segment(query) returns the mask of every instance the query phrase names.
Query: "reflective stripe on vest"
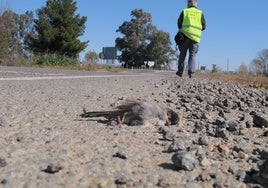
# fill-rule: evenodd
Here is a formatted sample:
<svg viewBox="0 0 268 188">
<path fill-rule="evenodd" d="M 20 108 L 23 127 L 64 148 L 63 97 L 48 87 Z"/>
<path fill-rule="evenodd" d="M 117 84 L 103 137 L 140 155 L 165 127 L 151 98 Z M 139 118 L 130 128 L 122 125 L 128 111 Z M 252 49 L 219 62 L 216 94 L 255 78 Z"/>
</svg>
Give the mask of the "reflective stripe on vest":
<svg viewBox="0 0 268 188">
<path fill-rule="evenodd" d="M 199 43 L 202 32 L 202 24 L 201 20 L 202 16 L 202 11 L 196 8 L 192 7 L 183 10 L 184 17 L 183 20 L 182 27 L 181 31 L 189 38 L 194 41 Z"/>
</svg>

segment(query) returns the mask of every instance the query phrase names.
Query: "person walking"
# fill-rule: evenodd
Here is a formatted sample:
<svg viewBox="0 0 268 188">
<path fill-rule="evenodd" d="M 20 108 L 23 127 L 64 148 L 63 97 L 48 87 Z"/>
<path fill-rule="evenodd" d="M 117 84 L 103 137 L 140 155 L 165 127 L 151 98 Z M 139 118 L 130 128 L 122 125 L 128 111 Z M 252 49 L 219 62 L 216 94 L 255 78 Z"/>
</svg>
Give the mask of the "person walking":
<svg viewBox="0 0 268 188">
<path fill-rule="evenodd" d="M 203 13 L 200 9 L 197 8 L 197 0 L 187 0 L 187 8 L 183 9 L 179 17 L 177 24 L 180 31 L 181 32 L 183 33 L 184 37 L 184 41 L 182 45 L 180 47 L 180 52 L 178 64 L 178 71 L 175 73 L 180 77 L 182 77 L 184 69 L 184 64 L 187 53 L 188 50 L 189 52 L 188 65 L 188 74 L 191 79 L 195 71 L 196 57 L 197 52 L 198 52 L 200 40 L 202 32 L 202 31 L 206 29 L 206 22 L 205 17 Z"/>
</svg>

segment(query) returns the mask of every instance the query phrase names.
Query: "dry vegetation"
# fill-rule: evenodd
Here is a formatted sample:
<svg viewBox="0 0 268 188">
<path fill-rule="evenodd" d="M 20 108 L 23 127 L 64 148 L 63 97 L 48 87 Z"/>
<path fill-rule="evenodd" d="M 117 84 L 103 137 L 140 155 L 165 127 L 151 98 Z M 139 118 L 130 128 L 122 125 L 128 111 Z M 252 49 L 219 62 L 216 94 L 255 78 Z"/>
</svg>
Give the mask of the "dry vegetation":
<svg viewBox="0 0 268 188">
<path fill-rule="evenodd" d="M 268 77 L 262 76 L 253 76 L 248 74 L 248 75 L 231 74 L 217 73 L 197 73 L 197 76 L 203 78 L 205 78 L 211 80 L 216 80 L 231 83 L 236 84 L 240 84 L 244 86 L 249 86 L 259 88 L 264 88 L 268 90 Z"/>
<path fill-rule="evenodd" d="M 105 65 L 92 64 L 88 65 L 81 65 L 77 64 L 75 65 L 57 66 L 42 66 L 32 65 L 32 67 L 36 67 L 49 68 L 57 69 L 74 70 L 89 71 L 106 72 L 123 72 L 128 71 L 125 69 L 120 67 Z"/>
</svg>

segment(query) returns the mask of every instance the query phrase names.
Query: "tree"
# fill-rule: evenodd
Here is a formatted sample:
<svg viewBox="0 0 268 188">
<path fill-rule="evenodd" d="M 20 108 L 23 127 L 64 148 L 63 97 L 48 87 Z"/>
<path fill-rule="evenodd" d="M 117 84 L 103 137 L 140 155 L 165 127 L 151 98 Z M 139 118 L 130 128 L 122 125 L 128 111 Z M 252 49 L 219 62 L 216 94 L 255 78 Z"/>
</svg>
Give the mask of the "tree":
<svg viewBox="0 0 268 188">
<path fill-rule="evenodd" d="M 94 51 L 90 51 L 86 53 L 85 58 L 89 63 L 97 63 L 99 58 L 99 55 Z"/>
<path fill-rule="evenodd" d="M 258 59 L 260 60 L 262 69 L 263 71 L 263 75 L 264 75 L 268 76 L 268 49 L 266 49 L 262 50 L 259 54 Z"/>
<path fill-rule="evenodd" d="M 8 52 L 8 34 L 5 28 L 5 26 L 3 16 L 3 12 L 5 11 L 3 7 L 1 6 L 0 13 L 0 64 L 3 62 L 3 58 L 4 60 L 7 56 Z M 2 5 L 2 1 L 1 4 Z"/>
<path fill-rule="evenodd" d="M 4 20 L 2 16 L 1 15 L 0 20 L 0 61 L 2 61 L 1 59 L 5 59 L 7 57 L 8 53 L 8 38 L 9 38 L 7 30 L 5 29 Z"/>
<path fill-rule="evenodd" d="M 268 49 L 263 49 L 265 50 L 260 51 L 258 54 L 257 58 L 253 59 L 250 64 L 251 66 L 251 70 L 258 75 L 262 74 L 263 75 L 268 76 Z"/>
<path fill-rule="evenodd" d="M 150 14 L 145 12 L 141 9 L 136 9 L 131 12 L 132 19 L 129 21 L 125 21 L 116 31 L 121 33 L 123 36 L 121 39 L 120 37 L 116 38 L 116 46 L 119 51 L 121 51 L 121 55 L 119 57 L 120 61 L 124 61 L 126 66 L 130 67 L 134 65 L 135 67 L 139 67 L 144 64 L 144 61 L 155 61 L 157 66 L 159 66 L 165 62 L 168 62 L 168 55 L 171 51 L 171 46 L 170 48 L 171 43 L 169 38 L 169 34 L 162 31 L 157 30 L 157 29 L 152 23 L 152 18 Z"/>
<path fill-rule="evenodd" d="M 72 57 L 78 57 L 78 54 L 86 48 L 88 41 L 82 43 L 78 38 L 84 33 L 85 25 L 87 18 L 83 16 L 81 19 L 79 14 L 75 14 L 76 8 L 77 10 L 76 3 L 71 0 L 47 0 L 46 6 L 41 8 L 37 10 L 37 14 L 38 18 L 34 20 L 34 34 L 27 36 L 30 38 L 27 42 L 28 47 L 34 52 L 47 52 L 56 53 L 67 56 Z"/>
<path fill-rule="evenodd" d="M 246 65 L 242 64 L 241 64 L 238 69 L 238 71 L 237 69 L 238 74 L 243 75 L 248 75 L 248 69 Z"/>
<path fill-rule="evenodd" d="M 15 59 L 26 55 L 24 43 L 26 39 L 26 35 L 30 32 L 33 22 L 33 13 L 30 11 L 28 11 L 24 14 L 19 15 L 9 10 L 7 10 L 3 12 L 3 13 L 0 17 L 0 36 L 1 40 L 0 41 L 1 55 L 0 55 L 3 59 L 3 57 Z"/>
<path fill-rule="evenodd" d="M 19 55 L 21 51 L 21 47 L 19 41 L 18 35 L 19 27 L 17 26 L 18 22 L 19 16 L 13 12 L 8 10 L 5 10 L 1 16 L 1 32 L 3 37 L 7 37 L 5 38 L 3 38 L 2 43 L 4 51 L 4 53 L 6 56 L 7 57 L 12 57 L 12 55 L 15 57 Z"/>
<path fill-rule="evenodd" d="M 28 48 L 27 44 L 30 39 L 29 40 L 29 36 L 33 36 L 35 34 L 33 33 L 34 27 L 34 13 L 31 11 L 26 11 L 26 13 L 24 14 L 19 15 L 19 33 L 18 33 L 20 40 L 21 45 L 23 48 L 23 52 L 25 56 L 28 56 L 29 52 L 30 49 Z"/>
<path fill-rule="evenodd" d="M 262 63 L 259 59 L 253 59 L 250 64 L 250 68 L 251 72 L 257 75 L 262 75 L 263 72 Z"/>
<path fill-rule="evenodd" d="M 151 42 L 148 44 L 147 49 L 147 59 L 152 60 L 156 62 L 156 67 L 157 65 L 159 69 L 159 66 L 169 62 L 169 56 L 172 51 L 171 46 L 170 48 L 171 44 L 169 34 L 165 32 L 160 30 L 161 31 L 155 30 L 150 37 Z"/>
<path fill-rule="evenodd" d="M 116 38 L 116 46 L 122 53 L 120 57 L 120 60 L 126 62 L 125 66 L 126 65 L 130 65 L 131 67 L 134 62 L 134 66 L 138 66 L 142 65 L 145 59 L 145 54 L 147 43 L 146 43 L 149 35 L 151 34 L 154 28 L 151 22 L 152 19 L 150 14 L 146 13 L 141 9 L 136 9 L 130 12 L 132 17 L 131 21 L 125 21 L 115 32 L 119 32 L 124 35 L 123 38 Z"/>
</svg>

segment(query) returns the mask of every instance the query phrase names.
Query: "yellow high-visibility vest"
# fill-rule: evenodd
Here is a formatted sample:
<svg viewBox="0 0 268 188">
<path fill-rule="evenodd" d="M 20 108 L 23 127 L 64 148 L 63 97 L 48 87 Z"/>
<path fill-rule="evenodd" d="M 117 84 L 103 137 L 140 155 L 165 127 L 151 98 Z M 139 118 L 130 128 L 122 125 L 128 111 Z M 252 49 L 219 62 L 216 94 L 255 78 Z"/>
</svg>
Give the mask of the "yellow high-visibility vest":
<svg viewBox="0 0 268 188">
<path fill-rule="evenodd" d="M 202 32 L 202 24 L 201 20 L 202 16 L 202 11 L 196 8 L 192 7 L 191 7 L 183 10 L 183 16 L 184 14 L 182 26 L 181 30 L 186 36 L 194 41 L 199 43 L 200 41 L 201 36 Z"/>
</svg>

